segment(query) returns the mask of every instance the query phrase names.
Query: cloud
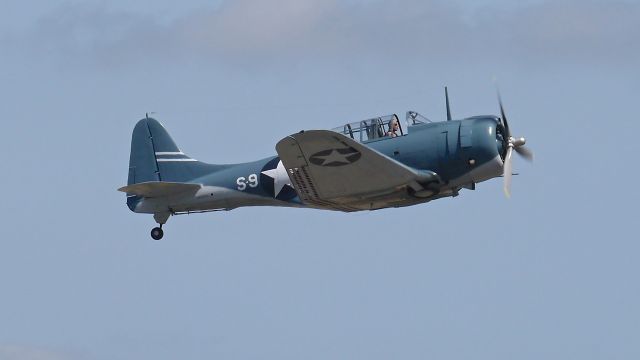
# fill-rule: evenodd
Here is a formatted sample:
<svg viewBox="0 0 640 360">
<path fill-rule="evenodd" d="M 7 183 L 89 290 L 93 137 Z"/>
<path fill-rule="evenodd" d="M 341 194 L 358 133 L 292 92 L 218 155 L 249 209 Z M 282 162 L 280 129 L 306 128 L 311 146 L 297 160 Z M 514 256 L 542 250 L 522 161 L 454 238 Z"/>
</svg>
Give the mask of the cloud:
<svg viewBox="0 0 640 360">
<path fill-rule="evenodd" d="M 237 0 L 225 2 L 219 9 L 201 14 L 195 14 L 179 21 L 174 26 L 174 30 L 185 42 L 193 44 L 193 49 L 202 48 L 220 49 L 224 52 L 257 52 L 286 50 L 291 45 L 295 46 L 305 41 L 306 36 L 314 32 L 317 25 L 323 23 L 329 15 L 337 9 L 336 1 L 283 0 L 275 2 L 268 2 L 252 0 Z"/>
<path fill-rule="evenodd" d="M 471 11 L 443 0 L 340 1 L 334 0 L 282 0 L 266 2 L 259 0 L 228 0 L 213 8 L 202 8 L 163 24 L 152 16 L 79 4 L 67 5 L 40 19 L 31 33 L 17 41 L 31 52 L 67 61 L 92 62 L 116 66 L 139 62 L 173 62 L 198 60 L 215 63 L 252 63 L 308 59 L 356 61 L 363 59 L 411 59 L 464 62 L 473 61 L 496 61 L 518 63 L 538 61 L 634 63 L 640 59 L 640 27 L 636 26 L 640 15 L 640 4 L 619 0 L 565 1 L 541 2 L 506 11 L 490 6 Z"/>
<path fill-rule="evenodd" d="M 566 1 L 550 2 L 521 9 L 516 15 L 505 16 L 497 23 L 504 24 L 506 42 L 523 54 L 529 54 L 537 57 L 548 56 L 556 59 L 561 58 L 581 62 L 589 62 L 595 60 L 601 60 L 617 62 L 636 62 L 640 57 L 640 45 L 637 41 L 640 36 L 640 28 L 637 23 L 640 18 L 640 4 L 620 1 L 595 1 Z"/>
</svg>

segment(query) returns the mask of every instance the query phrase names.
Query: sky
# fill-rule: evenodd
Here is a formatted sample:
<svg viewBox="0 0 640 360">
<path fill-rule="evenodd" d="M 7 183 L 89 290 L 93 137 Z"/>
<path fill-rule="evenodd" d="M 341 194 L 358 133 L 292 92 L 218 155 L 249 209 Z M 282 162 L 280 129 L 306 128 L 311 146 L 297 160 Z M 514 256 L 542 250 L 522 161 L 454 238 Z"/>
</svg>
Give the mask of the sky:
<svg viewBox="0 0 640 360">
<path fill-rule="evenodd" d="M 3 159 L 0 217 L 0 360 L 256 359 L 470 359 L 637 359 L 640 355 L 640 292 L 636 217 L 639 194 L 632 181 L 639 177 L 636 109 L 640 94 L 640 2 L 624 0 L 552 1 L 335 0 L 107 1 L 5 1 L 0 17 L 0 139 L 11 156 Z M 407 208 L 349 214 L 305 209 L 243 208 L 227 212 L 171 217 L 163 241 L 151 241 L 152 216 L 130 213 L 118 188 L 126 184 L 131 130 L 147 111 L 164 124 L 183 152 L 210 163 L 238 163 L 275 155 L 276 142 L 301 129 L 324 129 L 375 116 L 415 110 L 438 122 L 445 118 L 443 86 L 448 85 L 454 118 L 499 113 L 494 83 L 498 82 L 513 133 L 524 137 L 536 156 L 533 165 L 516 158 L 511 200 L 504 199 L 501 178 L 488 181 L 456 197 Z"/>
</svg>

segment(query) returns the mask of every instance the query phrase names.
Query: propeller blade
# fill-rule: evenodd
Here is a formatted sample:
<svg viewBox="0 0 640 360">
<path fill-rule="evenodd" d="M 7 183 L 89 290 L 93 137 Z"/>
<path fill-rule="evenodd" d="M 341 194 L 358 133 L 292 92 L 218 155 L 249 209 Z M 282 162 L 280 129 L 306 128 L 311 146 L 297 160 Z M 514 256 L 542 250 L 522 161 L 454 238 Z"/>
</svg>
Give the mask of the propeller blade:
<svg viewBox="0 0 640 360">
<path fill-rule="evenodd" d="M 530 162 L 533 162 L 534 158 L 534 155 L 532 151 L 528 148 L 524 146 L 518 146 L 520 147 L 516 147 L 515 150 L 518 154 L 526 160 Z"/>
<path fill-rule="evenodd" d="M 506 134 L 507 138 L 511 138 L 511 135 L 508 124 L 506 115 L 504 109 L 501 97 L 499 90 L 497 90 L 497 94 L 500 108 L 501 115 L 505 129 Z"/>
<path fill-rule="evenodd" d="M 503 170 L 504 169 L 503 175 L 504 177 L 504 185 L 503 189 L 506 197 L 510 199 L 511 193 L 512 168 L 512 153 L 513 147 L 509 146 L 505 157 Z"/>
</svg>

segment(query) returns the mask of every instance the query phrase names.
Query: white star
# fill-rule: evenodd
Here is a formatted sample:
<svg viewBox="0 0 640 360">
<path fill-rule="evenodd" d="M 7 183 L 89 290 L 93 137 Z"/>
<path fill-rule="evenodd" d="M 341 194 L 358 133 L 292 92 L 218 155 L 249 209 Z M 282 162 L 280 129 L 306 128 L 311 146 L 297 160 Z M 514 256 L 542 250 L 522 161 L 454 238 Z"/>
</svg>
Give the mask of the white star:
<svg viewBox="0 0 640 360">
<path fill-rule="evenodd" d="M 282 161 L 279 161 L 277 167 L 273 169 L 264 171 L 261 173 L 274 179 L 274 197 L 278 196 L 282 190 L 284 186 L 292 187 L 291 182 Z"/>
</svg>

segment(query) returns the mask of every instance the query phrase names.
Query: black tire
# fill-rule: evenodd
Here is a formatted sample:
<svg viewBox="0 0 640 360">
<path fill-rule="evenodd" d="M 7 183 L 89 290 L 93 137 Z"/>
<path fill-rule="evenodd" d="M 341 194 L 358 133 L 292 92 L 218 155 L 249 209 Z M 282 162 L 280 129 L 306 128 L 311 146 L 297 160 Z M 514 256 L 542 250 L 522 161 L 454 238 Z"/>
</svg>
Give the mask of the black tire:
<svg viewBox="0 0 640 360">
<path fill-rule="evenodd" d="M 162 239 L 163 235 L 163 231 L 160 227 L 156 227 L 151 230 L 151 236 L 154 240 L 158 240 Z"/>
</svg>

